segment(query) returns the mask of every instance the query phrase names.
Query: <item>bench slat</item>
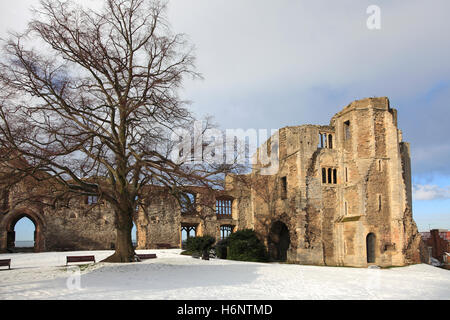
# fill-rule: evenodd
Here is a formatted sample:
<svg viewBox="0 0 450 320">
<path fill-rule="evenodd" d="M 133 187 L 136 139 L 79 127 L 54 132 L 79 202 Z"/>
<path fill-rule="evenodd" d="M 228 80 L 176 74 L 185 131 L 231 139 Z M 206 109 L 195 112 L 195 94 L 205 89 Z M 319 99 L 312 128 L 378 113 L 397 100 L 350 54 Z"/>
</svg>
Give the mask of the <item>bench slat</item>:
<svg viewBox="0 0 450 320">
<path fill-rule="evenodd" d="M 4 259 L 0 260 L 0 266 L 8 266 L 8 269 L 10 269 L 10 267 L 11 259 Z"/>
<path fill-rule="evenodd" d="M 93 261 L 95 264 L 95 256 L 66 256 L 66 265 L 70 262 L 86 262 Z"/>
</svg>

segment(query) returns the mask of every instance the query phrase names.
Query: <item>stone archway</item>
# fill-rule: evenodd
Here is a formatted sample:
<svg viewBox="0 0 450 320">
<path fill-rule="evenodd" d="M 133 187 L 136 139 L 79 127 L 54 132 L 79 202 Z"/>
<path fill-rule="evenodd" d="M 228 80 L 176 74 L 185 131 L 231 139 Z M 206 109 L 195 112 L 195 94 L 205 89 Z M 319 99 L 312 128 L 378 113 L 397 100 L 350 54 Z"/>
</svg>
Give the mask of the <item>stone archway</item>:
<svg viewBox="0 0 450 320">
<path fill-rule="evenodd" d="M 375 234 L 373 233 L 369 233 L 366 238 L 366 249 L 367 259 L 367 263 L 375 263 Z"/>
<path fill-rule="evenodd" d="M 35 227 L 34 236 L 34 252 L 41 252 L 45 250 L 44 229 L 45 228 L 43 219 L 37 214 L 29 210 L 17 210 L 9 213 L 3 222 L 1 228 L 6 231 L 6 236 L 2 241 L 1 248 L 11 251 L 14 251 L 15 245 L 15 227 L 18 221 L 25 217 L 31 220 Z"/>
<path fill-rule="evenodd" d="M 289 248 L 290 244 L 290 239 L 289 230 L 286 225 L 280 221 L 275 221 L 271 226 L 268 238 L 268 246 L 270 259 L 276 261 L 287 261 L 287 252 Z"/>
</svg>

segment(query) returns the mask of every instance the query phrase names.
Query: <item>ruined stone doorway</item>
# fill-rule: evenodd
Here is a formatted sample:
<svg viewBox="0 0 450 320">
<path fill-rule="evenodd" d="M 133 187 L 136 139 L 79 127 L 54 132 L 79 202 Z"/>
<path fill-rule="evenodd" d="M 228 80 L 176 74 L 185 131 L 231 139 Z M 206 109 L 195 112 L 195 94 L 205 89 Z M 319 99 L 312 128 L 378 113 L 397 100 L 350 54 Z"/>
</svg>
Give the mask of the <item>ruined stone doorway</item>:
<svg viewBox="0 0 450 320">
<path fill-rule="evenodd" d="M 366 238 L 366 243 L 367 259 L 367 263 L 375 263 L 375 236 L 373 233 L 369 233 Z"/>
<path fill-rule="evenodd" d="M 21 214 L 17 214 L 12 217 L 7 225 L 7 239 L 6 247 L 8 251 L 13 252 L 38 252 L 43 250 L 42 227 L 40 222 L 37 218 L 27 214 L 23 213 Z M 34 226 L 33 239 L 29 239 L 30 244 L 26 245 L 21 243 L 20 241 L 16 241 L 16 226 L 19 221 L 22 221 L 22 219 L 29 219 Z"/>
<path fill-rule="evenodd" d="M 282 221 L 277 221 L 272 224 L 269 235 L 268 240 L 269 255 L 271 260 L 276 261 L 287 261 L 287 252 L 289 248 L 290 244 L 290 240 L 289 231 L 287 227 Z"/>
</svg>

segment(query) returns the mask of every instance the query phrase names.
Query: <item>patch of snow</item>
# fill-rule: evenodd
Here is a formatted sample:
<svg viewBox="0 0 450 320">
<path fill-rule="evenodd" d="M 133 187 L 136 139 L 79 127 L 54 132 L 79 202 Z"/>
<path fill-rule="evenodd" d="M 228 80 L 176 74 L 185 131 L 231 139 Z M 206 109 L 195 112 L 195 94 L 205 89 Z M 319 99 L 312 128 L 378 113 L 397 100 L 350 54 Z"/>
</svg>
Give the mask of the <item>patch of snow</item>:
<svg viewBox="0 0 450 320">
<path fill-rule="evenodd" d="M 139 253 L 156 253 L 158 258 L 136 263 L 117 264 L 103 263 L 90 264 L 79 269 L 73 264 L 65 266 L 67 255 L 95 255 L 96 261 L 100 261 L 113 253 L 112 251 L 29 253 L 19 254 L 1 254 L 0 259 L 12 259 L 10 271 L 0 267 L 0 299 L 180 299 L 194 300 L 209 299 L 251 299 L 255 300 L 270 299 L 276 300 L 285 299 L 450 299 L 450 271 L 423 264 L 398 268 L 382 269 L 310 266 L 276 263 L 256 263 L 214 259 L 208 261 L 180 255 L 180 249 L 162 249 L 160 250 L 140 250 Z"/>
</svg>

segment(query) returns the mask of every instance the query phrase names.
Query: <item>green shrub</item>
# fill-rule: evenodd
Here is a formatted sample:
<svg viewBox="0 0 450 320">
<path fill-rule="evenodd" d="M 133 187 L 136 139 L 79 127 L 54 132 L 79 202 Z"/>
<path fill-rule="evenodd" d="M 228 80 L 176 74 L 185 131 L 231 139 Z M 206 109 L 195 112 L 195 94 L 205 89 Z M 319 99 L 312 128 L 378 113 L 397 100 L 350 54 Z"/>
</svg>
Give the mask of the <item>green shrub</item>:
<svg viewBox="0 0 450 320">
<path fill-rule="evenodd" d="M 227 250 L 229 243 L 229 242 L 228 238 L 226 238 L 217 242 L 217 243 L 215 246 L 215 250 L 217 258 L 223 259 L 227 259 Z"/>
<path fill-rule="evenodd" d="M 208 235 L 204 235 L 206 236 L 188 238 L 186 241 L 186 250 L 194 254 L 196 253 L 201 254 L 206 260 L 207 256 L 209 259 L 209 252 L 213 245 L 215 241 L 215 238 Z"/>
<path fill-rule="evenodd" d="M 264 245 L 258 238 L 253 230 L 247 229 L 245 230 L 241 230 L 231 234 L 227 239 L 228 247 L 228 254 L 227 259 L 243 261 L 262 262 L 268 261 L 268 256 L 267 251 Z"/>
</svg>

